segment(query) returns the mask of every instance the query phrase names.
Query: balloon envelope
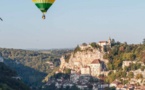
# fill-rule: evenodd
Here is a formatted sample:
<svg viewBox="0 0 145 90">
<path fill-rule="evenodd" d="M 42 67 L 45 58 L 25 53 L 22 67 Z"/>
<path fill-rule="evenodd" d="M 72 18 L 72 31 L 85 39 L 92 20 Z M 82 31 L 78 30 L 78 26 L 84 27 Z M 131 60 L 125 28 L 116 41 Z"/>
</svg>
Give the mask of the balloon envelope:
<svg viewBox="0 0 145 90">
<path fill-rule="evenodd" d="M 55 1 L 56 0 L 32 0 L 35 4 L 41 11 L 42 13 L 46 13 L 47 11 L 52 5 Z"/>
</svg>

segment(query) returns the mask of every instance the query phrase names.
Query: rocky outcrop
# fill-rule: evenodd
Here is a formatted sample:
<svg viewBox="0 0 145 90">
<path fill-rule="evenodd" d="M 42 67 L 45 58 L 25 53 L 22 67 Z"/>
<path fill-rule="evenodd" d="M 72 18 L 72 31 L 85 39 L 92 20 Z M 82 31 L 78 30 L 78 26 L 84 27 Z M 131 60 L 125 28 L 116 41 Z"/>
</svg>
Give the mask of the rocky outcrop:
<svg viewBox="0 0 145 90">
<path fill-rule="evenodd" d="M 81 68 L 88 65 L 89 64 L 94 60 L 97 59 L 99 59 L 105 62 L 106 64 L 107 62 L 108 61 L 103 59 L 104 52 L 101 51 L 100 48 L 94 48 L 89 45 L 85 45 L 87 46 L 79 46 L 79 50 L 77 51 L 74 50 L 73 52 L 68 55 L 65 55 L 61 57 L 61 60 L 60 71 L 63 71 L 65 67 L 66 68 L 69 68 L 79 72 L 80 68 Z"/>
</svg>

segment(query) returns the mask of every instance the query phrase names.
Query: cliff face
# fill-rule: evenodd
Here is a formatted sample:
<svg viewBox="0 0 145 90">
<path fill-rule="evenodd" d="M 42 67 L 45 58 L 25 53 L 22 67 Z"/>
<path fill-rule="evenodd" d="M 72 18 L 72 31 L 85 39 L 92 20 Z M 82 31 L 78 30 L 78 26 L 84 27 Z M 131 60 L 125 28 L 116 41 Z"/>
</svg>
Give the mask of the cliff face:
<svg viewBox="0 0 145 90">
<path fill-rule="evenodd" d="M 89 45 L 87 46 L 79 46 L 80 50 L 79 50 L 75 52 L 75 51 L 70 54 L 69 57 L 70 58 L 65 58 L 68 56 L 62 56 L 61 58 L 61 62 L 60 69 L 62 72 L 64 68 L 68 68 L 72 69 L 76 71 L 79 71 L 80 69 L 81 68 L 88 65 L 89 64 L 94 60 L 97 59 L 99 59 L 105 62 L 106 64 L 107 62 L 108 61 L 103 59 L 104 52 L 100 51 L 100 49 L 98 48 L 94 48 Z"/>
</svg>

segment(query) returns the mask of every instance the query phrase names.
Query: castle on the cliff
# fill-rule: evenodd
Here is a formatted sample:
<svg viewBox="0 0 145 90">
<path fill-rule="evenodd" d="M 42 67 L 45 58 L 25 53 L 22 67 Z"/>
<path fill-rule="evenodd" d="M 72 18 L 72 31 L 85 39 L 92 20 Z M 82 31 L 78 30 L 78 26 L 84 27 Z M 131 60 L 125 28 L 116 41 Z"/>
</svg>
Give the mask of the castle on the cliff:
<svg viewBox="0 0 145 90">
<path fill-rule="evenodd" d="M 112 42 L 111 38 L 109 37 L 108 41 L 100 41 L 97 43 L 95 44 L 97 44 L 101 47 L 101 51 L 103 51 L 107 48 L 111 48 Z M 92 46 L 90 44 L 86 45 L 83 44 L 79 46 L 82 50 L 87 49 L 85 48 L 90 48 Z"/>
<path fill-rule="evenodd" d="M 111 48 L 112 42 L 111 38 L 109 37 L 108 41 L 99 41 L 98 44 L 99 45 L 101 46 L 103 52 L 106 48 L 109 48 L 107 47 Z"/>
</svg>

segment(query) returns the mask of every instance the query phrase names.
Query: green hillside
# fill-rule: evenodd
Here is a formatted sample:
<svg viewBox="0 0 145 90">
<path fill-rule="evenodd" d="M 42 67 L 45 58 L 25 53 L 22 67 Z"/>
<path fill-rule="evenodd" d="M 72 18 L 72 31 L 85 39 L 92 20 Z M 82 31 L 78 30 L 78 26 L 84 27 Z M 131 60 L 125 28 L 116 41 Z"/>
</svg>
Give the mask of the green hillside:
<svg viewBox="0 0 145 90">
<path fill-rule="evenodd" d="M 24 84 L 21 80 L 17 80 L 12 77 L 15 77 L 17 76 L 16 72 L 12 70 L 3 63 L 0 63 L 0 90 L 30 90 L 30 88 Z"/>
<path fill-rule="evenodd" d="M 145 44 L 135 44 L 119 43 L 119 42 L 112 45 L 112 47 L 108 52 L 110 53 L 106 53 L 104 56 L 104 58 L 109 60 L 109 63 L 107 65 L 107 69 L 110 70 L 116 70 L 117 72 L 118 73 L 110 72 L 107 78 L 106 77 L 106 81 L 110 83 L 114 81 L 116 79 L 120 79 L 118 80 L 122 81 L 121 78 L 130 78 L 130 79 L 134 77 L 134 74 L 131 72 L 139 69 L 141 69 L 143 72 L 145 69 L 145 65 L 144 67 L 145 61 Z M 129 66 L 126 66 L 123 68 L 122 69 L 123 61 L 133 61 L 137 63 L 133 63 Z M 128 83 L 128 80 L 126 80 L 125 83 Z"/>
</svg>

